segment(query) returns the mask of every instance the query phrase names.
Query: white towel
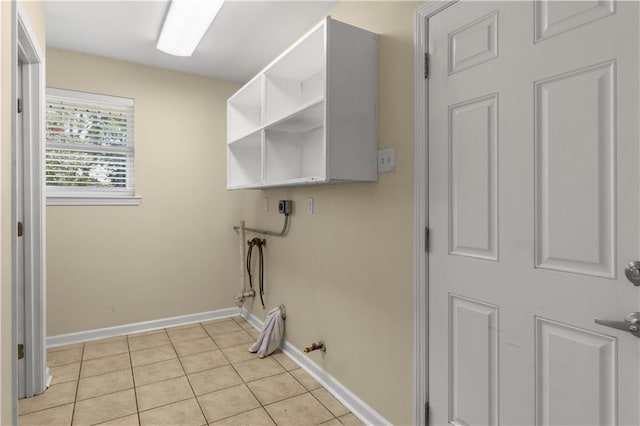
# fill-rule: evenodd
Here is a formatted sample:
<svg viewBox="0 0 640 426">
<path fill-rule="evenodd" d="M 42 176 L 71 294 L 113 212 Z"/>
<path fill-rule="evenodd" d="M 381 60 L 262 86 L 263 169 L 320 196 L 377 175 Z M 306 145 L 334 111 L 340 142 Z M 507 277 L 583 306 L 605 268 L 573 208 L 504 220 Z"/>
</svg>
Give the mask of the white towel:
<svg viewBox="0 0 640 426">
<path fill-rule="evenodd" d="M 284 332 L 284 323 L 280 307 L 275 307 L 268 312 L 267 316 L 258 339 L 248 350 L 249 352 L 256 353 L 259 358 L 263 358 L 269 355 L 278 348 L 282 339 Z"/>
</svg>

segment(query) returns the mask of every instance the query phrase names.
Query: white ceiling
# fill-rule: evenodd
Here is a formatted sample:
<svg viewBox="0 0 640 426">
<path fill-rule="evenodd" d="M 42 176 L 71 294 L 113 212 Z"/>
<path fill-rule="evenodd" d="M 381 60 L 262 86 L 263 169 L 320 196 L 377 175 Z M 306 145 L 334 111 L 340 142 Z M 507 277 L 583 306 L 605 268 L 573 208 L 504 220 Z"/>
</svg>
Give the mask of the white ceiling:
<svg viewBox="0 0 640 426">
<path fill-rule="evenodd" d="M 155 1 L 44 1 L 48 46 L 164 68 L 239 82 L 247 81 L 312 26 L 323 18 L 336 2 L 332 1 L 235 1 L 227 0 L 192 56 L 187 58 L 168 55 L 156 49 L 156 42 L 169 6 L 170 1 L 159 0 Z"/>
</svg>

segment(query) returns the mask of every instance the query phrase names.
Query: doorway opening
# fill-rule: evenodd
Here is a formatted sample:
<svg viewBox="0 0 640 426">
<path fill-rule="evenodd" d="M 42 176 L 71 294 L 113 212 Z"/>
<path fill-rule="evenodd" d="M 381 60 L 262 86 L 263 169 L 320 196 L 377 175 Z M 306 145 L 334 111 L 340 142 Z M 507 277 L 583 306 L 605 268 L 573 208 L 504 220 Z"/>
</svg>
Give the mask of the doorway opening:
<svg viewBox="0 0 640 426">
<path fill-rule="evenodd" d="M 17 402 L 19 398 L 34 396 L 45 391 L 51 379 L 46 365 L 45 328 L 45 284 L 45 234 L 44 151 L 44 53 L 38 44 L 35 33 L 22 6 L 18 3 L 14 10 L 13 97 L 15 104 L 13 123 L 12 217 L 13 221 L 12 234 L 13 345 L 15 349 L 12 373 L 14 404 L 14 420 L 17 420 Z"/>
</svg>

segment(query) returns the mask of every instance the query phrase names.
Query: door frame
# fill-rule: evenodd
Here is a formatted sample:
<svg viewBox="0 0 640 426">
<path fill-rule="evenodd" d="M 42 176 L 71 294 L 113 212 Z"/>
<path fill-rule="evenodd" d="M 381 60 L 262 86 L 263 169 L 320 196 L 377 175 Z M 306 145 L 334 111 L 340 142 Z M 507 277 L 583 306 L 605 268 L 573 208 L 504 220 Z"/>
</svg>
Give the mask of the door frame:
<svg viewBox="0 0 640 426">
<path fill-rule="evenodd" d="M 17 100 L 17 89 L 18 57 L 23 63 L 23 133 L 23 161 L 24 237 L 24 277 L 25 307 L 18 307 L 17 257 L 17 199 L 16 168 L 12 167 L 12 293 L 13 347 L 17 348 L 18 328 L 18 315 L 24 315 L 25 331 L 25 386 L 26 396 L 33 396 L 45 391 L 51 380 L 46 363 L 46 329 L 45 206 L 44 167 L 44 125 L 45 57 L 40 46 L 35 32 L 22 5 L 18 2 L 15 7 L 13 19 L 12 98 Z M 12 144 L 13 160 L 15 163 L 18 144 L 16 136 L 18 119 L 15 106 L 12 118 Z M 18 377 L 17 368 L 12 368 L 14 419 L 17 420 Z M 17 351 L 13 355 L 13 365 L 17 365 Z"/>
<path fill-rule="evenodd" d="M 428 191 L 428 80 L 425 76 L 425 54 L 429 52 L 428 27 L 428 19 L 459 0 L 433 0 L 425 3 L 416 10 L 414 22 L 414 237 L 414 398 L 414 413 L 415 425 L 427 424 L 427 405 L 429 400 L 428 383 L 428 354 L 429 330 L 428 326 L 429 286 L 428 276 L 429 260 L 427 242 L 429 202 Z"/>
</svg>

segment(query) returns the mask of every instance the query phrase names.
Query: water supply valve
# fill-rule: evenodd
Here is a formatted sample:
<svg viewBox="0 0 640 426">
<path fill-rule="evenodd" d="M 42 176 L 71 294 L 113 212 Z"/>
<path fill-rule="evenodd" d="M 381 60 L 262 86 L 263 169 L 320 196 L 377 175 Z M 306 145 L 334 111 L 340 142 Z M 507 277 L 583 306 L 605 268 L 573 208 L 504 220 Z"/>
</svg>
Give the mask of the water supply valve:
<svg viewBox="0 0 640 426">
<path fill-rule="evenodd" d="M 323 352 L 326 352 L 326 347 L 323 341 L 318 341 L 317 343 L 315 342 L 310 345 L 312 346 L 306 347 L 305 347 L 303 352 L 308 353 L 312 351 L 319 350 Z"/>
</svg>

